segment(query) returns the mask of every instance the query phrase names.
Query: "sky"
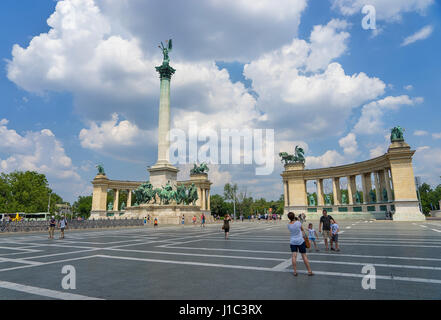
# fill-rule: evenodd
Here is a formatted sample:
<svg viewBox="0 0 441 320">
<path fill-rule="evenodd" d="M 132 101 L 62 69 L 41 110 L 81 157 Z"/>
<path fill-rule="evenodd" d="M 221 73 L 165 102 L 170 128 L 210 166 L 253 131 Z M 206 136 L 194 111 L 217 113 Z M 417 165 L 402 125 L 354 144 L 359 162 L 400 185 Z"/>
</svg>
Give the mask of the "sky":
<svg viewBox="0 0 441 320">
<path fill-rule="evenodd" d="M 154 67 L 160 65 L 163 56 L 157 44 L 172 37 L 171 65 L 177 70 L 171 81 L 171 128 L 187 130 L 189 123 L 197 123 L 199 128 L 218 132 L 222 129 L 274 129 L 274 171 L 268 175 L 255 175 L 255 164 L 222 165 L 210 164 L 209 178 L 213 182 L 212 193 L 221 193 L 226 182 L 236 183 L 251 196 L 277 200 L 283 192 L 280 174 L 284 169 L 277 154 L 282 151 L 293 153 L 296 144 L 305 148 L 306 168 L 318 168 L 362 161 L 385 154 L 389 145 L 390 129 L 398 124 L 405 129 L 405 141 L 416 151 L 413 162 L 415 174 L 431 185 L 439 185 L 441 173 L 441 4 L 434 0 L 276 0 L 188 0 L 184 1 L 102 0 L 1 0 L 0 5 L 0 53 L 2 66 L 0 76 L 0 171 L 33 170 L 46 174 L 52 189 L 70 203 L 80 195 L 91 195 L 91 182 L 96 174 L 95 164 L 102 163 L 109 179 L 145 181 L 148 177 L 147 167 L 155 163 L 157 155 L 157 131 L 159 96 L 159 79 Z M 180 165 L 179 180 L 188 179 L 190 164 Z M 362 9 L 367 4 L 373 6 L 376 14 L 367 20 L 368 13 Z M 363 21 L 369 21 L 369 28 L 363 27 Z"/>
</svg>

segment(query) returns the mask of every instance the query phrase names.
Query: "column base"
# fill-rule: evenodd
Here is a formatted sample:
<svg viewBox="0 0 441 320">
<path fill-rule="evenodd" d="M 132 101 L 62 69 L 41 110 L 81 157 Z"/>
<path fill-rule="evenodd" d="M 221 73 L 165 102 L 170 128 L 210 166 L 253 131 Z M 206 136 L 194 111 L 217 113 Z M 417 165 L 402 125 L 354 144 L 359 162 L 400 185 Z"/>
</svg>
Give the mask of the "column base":
<svg viewBox="0 0 441 320">
<path fill-rule="evenodd" d="M 394 202 L 395 208 L 395 212 L 393 215 L 393 220 L 396 221 L 424 221 L 426 220 L 425 215 L 420 212 L 419 205 L 418 201 L 396 201 Z"/>
<path fill-rule="evenodd" d="M 150 175 L 149 181 L 152 184 L 154 188 L 161 188 L 166 185 L 169 180 L 172 185 L 176 184 L 178 169 L 170 164 L 168 163 L 158 163 L 148 168 Z"/>
</svg>

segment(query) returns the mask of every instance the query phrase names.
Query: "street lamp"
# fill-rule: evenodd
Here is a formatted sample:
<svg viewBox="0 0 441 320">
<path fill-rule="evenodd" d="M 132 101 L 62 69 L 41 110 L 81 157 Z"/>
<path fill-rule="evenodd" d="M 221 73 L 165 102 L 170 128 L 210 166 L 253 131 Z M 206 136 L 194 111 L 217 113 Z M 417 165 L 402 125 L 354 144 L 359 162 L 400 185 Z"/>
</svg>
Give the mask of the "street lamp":
<svg viewBox="0 0 441 320">
<path fill-rule="evenodd" d="M 417 190 L 419 206 L 420 212 L 422 212 L 422 208 L 421 199 L 420 190 L 419 190 L 421 183 L 421 179 L 418 175 L 416 178 L 415 176 L 415 182 Z"/>
<path fill-rule="evenodd" d="M 48 211 L 47 211 L 49 215 L 50 213 L 50 205 L 51 193 L 49 194 L 48 207 Z"/>
</svg>

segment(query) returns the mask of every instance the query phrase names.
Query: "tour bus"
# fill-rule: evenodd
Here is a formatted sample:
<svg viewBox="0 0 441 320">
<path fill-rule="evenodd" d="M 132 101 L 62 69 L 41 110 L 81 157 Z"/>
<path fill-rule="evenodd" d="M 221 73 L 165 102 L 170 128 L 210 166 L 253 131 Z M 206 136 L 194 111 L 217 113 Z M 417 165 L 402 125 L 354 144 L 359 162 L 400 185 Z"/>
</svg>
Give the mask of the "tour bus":
<svg viewBox="0 0 441 320">
<path fill-rule="evenodd" d="M 1 221 L 5 221 L 6 216 L 9 216 L 9 221 L 34 221 L 47 220 L 49 214 L 44 212 L 40 213 L 14 213 L 6 214 L 8 213 L 0 214 Z"/>
</svg>

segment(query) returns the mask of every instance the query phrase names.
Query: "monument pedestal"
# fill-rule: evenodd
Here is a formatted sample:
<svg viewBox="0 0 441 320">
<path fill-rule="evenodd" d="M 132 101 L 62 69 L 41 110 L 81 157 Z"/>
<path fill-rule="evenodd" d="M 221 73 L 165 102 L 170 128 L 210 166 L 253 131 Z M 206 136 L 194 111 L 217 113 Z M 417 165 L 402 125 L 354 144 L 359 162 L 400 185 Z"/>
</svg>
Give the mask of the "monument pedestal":
<svg viewBox="0 0 441 320">
<path fill-rule="evenodd" d="M 196 216 L 199 221 L 202 213 L 199 206 L 170 204 L 169 205 L 149 204 L 142 204 L 140 205 L 127 208 L 124 217 L 130 218 L 134 218 L 143 219 L 150 215 L 150 221 L 152 221 L 156 218 L 158 218 L 158 223 L 161 224 L 175 224 L 173 225 L 181 224 L 183 214 L 186 223 L 190 223 L 193 216 Z"/>
<path fill-rule="evenodd" d="M 154 188 L 161 188 L 167 184 L 170 180 L 170 184 L 174 186 L 176 183 L 177 178 L 177 174 L 180 170 L 168 163 L 157 163 L 148 169 L 150 176 L 149 180 L 151 184 L 152 184 Z"/>
</svg>

